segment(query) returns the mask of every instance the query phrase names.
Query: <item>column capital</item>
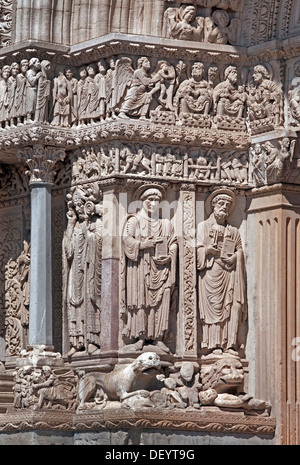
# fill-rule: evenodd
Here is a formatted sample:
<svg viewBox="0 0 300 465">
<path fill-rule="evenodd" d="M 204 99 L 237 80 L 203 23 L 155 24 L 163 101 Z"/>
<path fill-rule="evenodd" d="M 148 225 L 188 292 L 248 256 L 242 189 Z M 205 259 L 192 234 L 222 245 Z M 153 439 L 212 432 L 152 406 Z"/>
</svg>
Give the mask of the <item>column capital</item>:
<svg viewBox="0 0 300 465">
<path fill-rule="evenodd" d="M 34 183 L 38 183 L 53 184 L 55 172 L 55 166 L 56 162 L 60 160 L 64 160 L 66 153 L 64 148 L 59 148 L 51 146 L 47 146 L 40 144 L 36 144 L 32 146 L 25 147 L 18 152 L 18 156 L 19 160 L 23 162 L 27 165 L 29 169 L 26 173 L 30 176 L 30 184 Z"/>
</svg>

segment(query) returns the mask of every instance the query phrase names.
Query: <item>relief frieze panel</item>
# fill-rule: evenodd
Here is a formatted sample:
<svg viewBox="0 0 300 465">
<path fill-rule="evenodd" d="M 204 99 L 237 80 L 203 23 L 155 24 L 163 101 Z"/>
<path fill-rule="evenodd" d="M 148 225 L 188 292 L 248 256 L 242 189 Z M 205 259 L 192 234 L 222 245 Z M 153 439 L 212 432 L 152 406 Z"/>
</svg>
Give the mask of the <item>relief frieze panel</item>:
<svg viewBox="0 0 300 465">
<path fill-rule="evenodd" d="M 145 131 L 153 126 L 153 138 L 166 137 L 159 132 L 172 134 L 174 126 L 182 127 L 193 136 L 193 130 L 210 129 L 211 137 L 214 137 L 214 131 L 241 133 L 248 133 L 248 124 L 252 134 L 267 132 L 283 125 L 282 89 L 272 79 L 269 66 L 257 65 L 249 75 L 241 67 L 196 61 L 170 60 L 156 60 L 156 64 L 147 56 L 136 57 L 120 56 L 91 63 L 78 69 L 51 65 L 50 61 L 34 57 L 28 60 L 24 59 L 2 67 L 2 78 L 0 82 L 0 117 L 1 123 L 0 144 L 7 148 L 25 144 L 29 141 L 44 138 L 50 143 L 68 145 L 82 144 L 82 139 L 96 139 L 113 136 L 114 127 L 120 130 L 138 122 L 142 138 Z M 131 130 L 124 129 L 124 135 L 128 137 Z M 113 126 L 117 122 L 121 127 Z M 105 127 L 106 122 L 112 123 Z M 226 137 L 234 138 L 232 134 Z M 9 135 L 14 128 L 10 139 Z"/>
</svg>

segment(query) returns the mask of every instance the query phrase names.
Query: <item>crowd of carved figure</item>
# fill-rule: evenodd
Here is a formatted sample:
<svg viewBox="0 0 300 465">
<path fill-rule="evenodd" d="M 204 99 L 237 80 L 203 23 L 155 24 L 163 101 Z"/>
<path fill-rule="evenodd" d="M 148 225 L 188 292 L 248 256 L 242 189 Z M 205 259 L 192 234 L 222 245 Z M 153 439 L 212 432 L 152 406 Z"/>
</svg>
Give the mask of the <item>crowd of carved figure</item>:
<svg viewBox="0 0 300 465">
<path fill-rule="evenodd" d="M 288 138 L 284 138 L 277 143 L 269 142 L 257 144 L 249 151 L 209 150 L 194 148 L 185 149 L 170 146 L 141 144 L 104 144 L 100 146 L 90 147 L 76 152 L 77 156 L 73 159 L 72 172 L 72 183 L 85 182 L 115 173 L 146 177 L 151 177 L 181 179 L 187 179 L 215 184 L 240 185 L 261 185 L 284 181 L 289 176 L 294 154 L 295 141 Z"/>
<path fill-rule="evenodd" d="M 80 69 L 77 76 L 75 69 L 59 67 L 52 70 L 50 61 L 36 58 L 2 66 L 0 84 L 0 127 L 4 129 L 34 122 L 39 123 L 49 123 L 53 126 L 63 127 L 84 126 L 111 119 L 139 118 L 141 120 L 149 118 L 156 122 L 188 124 L 210 127 L 212 123 L 225 127 L 246 130 L 245 117 L 249 119 L 251 125 L 277 126 L 281 124 L 283 108 L 281 87 L 273 82 L 266 67 L 258 64 L 243 82 L 235 66 L 228 66 L 222 71 L 216 66 L 209 66 L 207 70 L 202 62 L 194 62 L 190 68 L 180 60 L 175 66 L 162 59 L 156 63 L 155 69 L 151 72 L 151 63 L 147 57 L 139 57 L 135 66 L 132 59 L 128 57 L 114 58 L 107 60 L 101 59 L 97 64 L 93 63 Z"/>
</svg>

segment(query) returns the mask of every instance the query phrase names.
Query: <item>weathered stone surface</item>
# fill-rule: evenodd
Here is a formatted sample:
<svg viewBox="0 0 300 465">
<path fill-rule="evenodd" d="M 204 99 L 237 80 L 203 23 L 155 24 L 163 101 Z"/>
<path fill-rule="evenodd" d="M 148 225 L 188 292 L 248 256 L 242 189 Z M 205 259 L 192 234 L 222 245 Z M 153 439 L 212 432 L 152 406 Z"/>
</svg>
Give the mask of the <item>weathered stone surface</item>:
<svg viewBox="0 0 300 465">
<path fill-rule="evenodd" d="M 0 351 L 1 368 L 0 391 L 0 442 L 24 444 L 215 444 L 297 444 L 300 440 L 297 384 L 299 356 L 298 278 L 300 157 L 299 152 L 299 8 L 296 0 L 283 1 L 267 0 L 128 1 L 90 0 L 46 1 L 0 0 L 0 48 L 1 68 L 0 91 Z"/>
</svg>

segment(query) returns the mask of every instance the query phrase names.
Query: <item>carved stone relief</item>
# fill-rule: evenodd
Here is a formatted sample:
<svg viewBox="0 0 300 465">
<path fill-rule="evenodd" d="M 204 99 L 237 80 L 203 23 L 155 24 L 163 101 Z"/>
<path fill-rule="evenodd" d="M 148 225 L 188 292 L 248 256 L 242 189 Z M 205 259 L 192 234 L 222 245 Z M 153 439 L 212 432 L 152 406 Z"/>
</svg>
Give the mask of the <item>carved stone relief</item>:
<svg viewBox="0 0 300 465">
<path fill-rule="evenodd" d="M 122 300 L 124 306 L 121 310 L 124 321 L 124 328 L 122 334 L 126 346 L 121 350 L 126 351 L 130 350 L 137 351 L 142 350 L 145 343 L 151 343 L 157 345 L 162 351 L 169 352 L 169 348 L 165 345 L 164 338 L 169 329 L 170 313 L 172 298 L 176 282 L 177 256 L 178 247 L 173 226 L 169 219 L 160 219 L 158 215 L 158 207 L 163 198 L 163 192 L 158 188 L 150 187 L 141 193 L 140 199 L 143 203 L 143 207 L 137 214 L 129 216 L 125 225 L 122 239 L 124 265 L 121 278 L 123 282 L 122 289 L 124 293 Z"/>
<path fill-rule="evenodd" d="M 6 352 L 7 356 L 19 355 L 20 351 L 26 348 L 28 343 L 29 304 L 29 288 L 30 282 L 29 278 L 30 260 L 30 244 L 24 240 L 24 248 L 17 260 L 9 259 L 5 267 L 5 324 L 6 328 L 5 337 L 7 347 Z"/>
<path fill-rule="evenodd" d="M 196 6 L 192 5 L 183 5 L 178 8 L 167 8 L 164 14 L 163 22 L 164 20 L 163 31 L 164 37 L 175 39 L 221 44 L 235 44 L 238 37 L 241 24 L 240 19 L 234 17 L 231 19 L 226 9 L 215 9 L 210 16 L 202 16 L 198 15 Z M 204 6 L 208 7 L 217 6 L 222 2 L 212 2 Z M 229 4 L 227 3 L 229 9 Z"/>
<path fill-rule="evenodd" d="M 0 46 L 3 47 L 11 45 L 12 41 L 11 42 L 12 24 L 12 10 L 13 0 L 1 0 L 0 5 Z"/>
<path fill-rule="evenodd" d="M 99 350 L 100 342 L 101 281 L 102 227 L 101 221 L 102 217 L 101 194 L 97 184 L 83 186 L 73 186 L 67 196 L 67 226 L 63 241 L 63 249 L 64 277 L 63 286 L 64 306 L 68 323 L 68 329 L 70 349 L 67 355 L 71 356 L 78 352 L 86 351 L 88 353 L 93 353 Z"/>
<path fill-rule="evenodd" d="M 269 131 L 283 124 L 282 90 L 271 78 L 270 73 L 264 65 L 256 65 L 247 83 L 241 68 L 233 65 L 221 66 L 213 64 L 209 65 L 196 61 L 189 63 L 179 60 L 157 60 L 154 68 L 147 56 L 140 57 L 135 61 L 133 57 L 121 56 L 88 64 L 79 70 L 65 66 L 52 69 L 49 61 L 36 58 L 25 59 L 2 67 L 2 78 L 0 82 L 0 114 L 1 128 L 5 130 L 34 123 L 50 124 L 54 128 L 92 128 L 97 122 L 129 120 L 148 121 L 165 125 L 176 125 L 188 127 L 213 128 L 228 131 L 247 132 L 248 121 L 253 134 Z"/>
<path fill-rule="evenodd" d="M 265 143 L 258 143 L 253 147 L 251 149 L 251 159 L 250 166 L 252 179 L 254 186 L 273 184 L 277 182 L 283 182 L 288 179 L 292 165 L 296 140 L 285 137 L 276 143 L 267 140 Z"/>
<path fill-rule="evenodd" d="M 201 333 L 201 348 L 202 352 L 237 351 L 243 349 L 245 341 L 238 341 L 239 327 L 247 319 L 247 307 L 246 284 L 244 257 L 242 242 L 238 229 L 230 225 L 226 219 L 234 207 L 235 198 L 231 190 L 225 189 L 218 189 L 208 199 L 208 209 L 212 212 L 208 219 L 198 225 L 197 238 L 197 268 L 199 273 L 198 278 L 198 292 Z"/>
</svg>

